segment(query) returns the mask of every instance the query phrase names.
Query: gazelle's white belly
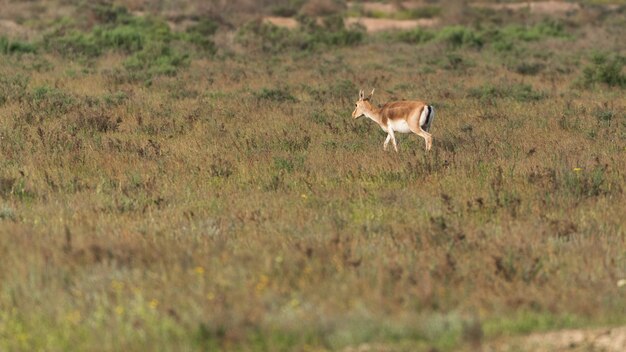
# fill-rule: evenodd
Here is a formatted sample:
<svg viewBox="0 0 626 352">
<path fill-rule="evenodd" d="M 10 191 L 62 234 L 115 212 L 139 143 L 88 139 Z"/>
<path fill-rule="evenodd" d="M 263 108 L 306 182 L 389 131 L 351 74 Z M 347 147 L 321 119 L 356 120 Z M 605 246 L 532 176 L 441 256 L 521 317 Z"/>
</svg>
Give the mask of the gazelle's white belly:
<svg viewBox="0 0 626 352">
<path fill-rule="evenodd" d="M 406 120 L 402 119 L 403 120 L 388 120 L 387 123 L 388 127 L 392 128 L 394 132 L 405 133 L 410 133 L 411 131 L 408 124 Z"/>
</svg>

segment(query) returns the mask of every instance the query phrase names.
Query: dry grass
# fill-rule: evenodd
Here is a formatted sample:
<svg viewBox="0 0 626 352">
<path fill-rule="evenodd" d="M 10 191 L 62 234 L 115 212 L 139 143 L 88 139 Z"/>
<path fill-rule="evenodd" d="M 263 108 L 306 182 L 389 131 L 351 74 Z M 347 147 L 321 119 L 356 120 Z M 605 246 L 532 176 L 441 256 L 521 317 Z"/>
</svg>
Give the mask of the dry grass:
<svg viewBox="0 0 626 352">
<path fill-rule="evenodd" d="M 480 344 L 483 339 L 555 328 L 624 323 L 624 289 L 615 284 L 626 276 L 625 235 L 626 105 L 623 88 L 577 83 L 593 49 L 625 54 L 619 40 L 625 34 L 619 18 L 609 16 L 600 26 L 581 23 L 567 30 L 577 39 L 556 38 L 516 43 L 519 51 L 499 52 L 490 47 L 454 49 L 440 40 L 412 46 L 381 37 L 368 37 L 365 43 L 351 47 L 322 47 L 309 52 L 289 51 L 280 54 L 236 53 L 223 46 L 218 57 L 191 56 L 188 66 L 177 67 L 175 75 L 155 75 L 146 80 L 127 78 L 121 70 L 128 55 L 109 51 L 95 58 L 76 59 L 46 52 L 0 55 L 0 144 L 0 350 L 334 350 L 377 342 L 393 350 L 449 349 Z M 400 154 L 381 151 L 385 134 L 370 121 L 349 118 L 359 88 L 376 88 L 375 102 L 420 97 L 436 107 L 433 150 L 427 154 L 419 137 L 398 135 Z M 528 59 L 541 64 L 528 75 L 518 67 Z"/>
</svg>

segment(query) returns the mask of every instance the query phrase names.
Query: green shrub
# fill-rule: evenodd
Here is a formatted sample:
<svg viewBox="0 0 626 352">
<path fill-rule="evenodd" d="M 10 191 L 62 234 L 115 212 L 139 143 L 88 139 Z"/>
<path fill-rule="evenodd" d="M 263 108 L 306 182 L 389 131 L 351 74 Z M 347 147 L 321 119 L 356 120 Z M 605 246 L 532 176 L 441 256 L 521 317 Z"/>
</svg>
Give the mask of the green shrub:
<svg viewBox="0 0 626 352">
<path fill-rule="evenodd" d="M 205 19 L 190 27 L 186 29 L 187 36 L 187 40 L 192 43 L 203 49 L 213 53 L 216 51 L 215 45 L 211 38 L 216 32 L 218 28 L 217 23 L 211 20 Z"/>
<path fill-rule="evenodd" d="M 10 101 L 14 100 L 21 101 L 27 95 L 26 90 L 27 89 L 29 78 L 21 75 L 14 76 L 0 76 L 0 106 L 1 106 Z"/>
<path fill-rule="evenodd" d="M 156 42 L 152 42 L 141 51 L 129 57 L 124 63 L 124 67 L 130 71 L 142 74 L 146 79 L 153 75 L 165 75 L 172 76 L 176 75 L 178 68 L 189 64 L 189 55 L 180 53 L 163 43 Z"/>
<path fill-rule="evenodd" d="M 143 17 L 127 17 L 123 23 L 110 23 L 95 26 L 91 31 L 85 33 L 77 29 L 71 29 L 67 30 L 62 26 L 47 35 L 48 48 L 64 55 L 81 55 L 91 57 L 98 56 L 106 50 L 116 50 L 124 53 L 131 54 L 141 51 L 148 45 L 152 43 L 167 43 L 178 38 L 177 34 L 173 33 L 165 22 L 159 20 Z"/>
<path fill-rule="evenodd" d="M 295 29 L 289 29 L 278 27 L 274 25 L 260 22 L 251 22 L 244 26 L 238 31 L 237 38 L 238 42 L 249 47 L 257 47 L 261 50 L 266 52 L 277 53 L 287 50 L 304 50 L 309 51 L 320 47 L 345 46 L 352 46 L 361 43 L 365 37 L 363 29 L 358 27 L 352 28 L 345 28 L 342 16 L 329 16 L 324 19 L 323 25 L 318 25 L 314 19 L 304 16 L 299 16 L 299 27 Z"/>
<path fill-rule="evenodd" d="M 107 3 L 97 3 L 89 7 L 89 9 L 94 19 L 103 24 L 108 24 L 121 23 L 126 22 L 132 20 L 132 16 L 128 9 L 122 6 L 118 6 Z"/>
<path fill-rule="evenodd" d="M 601 83 L 610 86 L 615 86 L 623 88 L 626 88 L 626 73 L 624 73 L 624 67 L 626 64 L 626 58 L 618 54 L 611 55 L 604 53 L 594 53 L 591 58 L 591 63 L 583 69 L 582 84 L 588 87 L 597 83 Z"/>
<path fill-rule="evenodd" d="M 98 27 L 94 32 L 95 40 L 103 46 L 107 48 L 113 48 L 128 53 L 132 53 L 142 50 L 147 39 L 146 36 L 134 26 L 124 25 L 107 30 Z"/>
<path fill-rule="evenodd" d="M 128 100 L 128 96 L 125 92 L 119 91 L 117 91 L 117 92 L 103 96 L 103 100 L 106 105 L 111 106 L 118 106 Z"/>
<path fill-rule="evenodd" d="M 300 9 L 307 0 L 288 0 L 288 1 L 274 5 L 270 9 L 272 14 L 276 16 L 289 17 L 296 16 Z"/>
<path fill-rule="evenodd" d="M 257 100 L 267 100 L 275 102 L 296 102 L 297 100 L 286 88 L 282 88 L 263 88 L 258 92 L 253 93 L 253 94 Z"/>
<path fill-rule="evenodd" d="M 561 23 L 553 21 L 545 21 L 533 26 L 526 26 L 512 25 L 501 27 L 490 27 L 482 29 L 474 29 L 463 26 L 450 26 L 442 28 L 437 32 L 417 27 L 411 30 L 399 32 L 395 37 L 399 41 L 416 44 L 423 43 L 436 39 L 447 44 L 453 48 L 467 47 L 480 48 L 488 44 L 492 44 L 493 48 L 499 51 L 511 51 L 519 41 L 535 41 L 550 37 L 569 37 Z"/>
<path fill-rule="evenodd" d="M 598 120 L 598 121 L 611 123 L 610 122 L 617 116 L 617 114 L 614 110 L 604 108 L 606 109 L 598 109 L 594 111 L 594 115 Z"/>
<path fill-rule="evenodd" d="M 92 35 L 73 30 L 66 34 L 57 37 L 56 34 L 48 35 L 45 41 L 48 50 L 56 52 L 66 56 L 78 56 L 95 57 L 101 55 L 103 49 Z"/>
<path fill-rule="evenodd" d="M 565 33 L 563 27 L 560 23 L 553 21 L 545 21 L 536 25 L 528 27 L 527 26 L 511 25 L 504 27 L 500 32 L 501 35 L 506 38 L 527 41 L 536 41 L 548 37 L 564 37 Z"/>
<path fill-rule="evenodd" d="M 38 112 L 46 114 L 57 115 L 64 114 L 70 111 L 76 105 L 76 99 L 70 95 L 56 88 L 52 88 L 48 86 L 40 86 L 33 90 L 30 96 L 29 105 Z"/>
<path fill-rule="evenodd" d="M 466 69 L 475 65 L 466 59 L 462 56 L 454 52 L 446 54 L 441 64 L 442 67 L 448 70 L 453 70 Z"/>
<path fill-rule="evenodd" d="M 443 28 L 437 35 L 437 38 L 441 41 L 446 43 L 450 46 L 454 48 L 465 47 L 471 47 L 478 48 L 482 47 L 484 43 L 483 39 L 479 33 L 473 30 L 463 26 L 452 26 Z"/>
<path fill-rule="evenodd" d="M 569 193 L 581 198 L 590 197 L 594 197 L 608 193 L 608 186 L 606 174 L 606 169 L 603 167 L 594 167 L 593 169 L 576 171 L 572 170 L 568 170 L 564 171 L 561 181 L 563 188 Z"/>
<path fill-rule="evenodd" d="M 435 6 L 425 6 L 417 8 L 406 9 L 393 12 L 389 12 L 374 10 L 365 11 L 361 8 L 357 8 L 355 12 L 351 13 L 351 15 L 356 16 L 361 16 L 373 18 L 387 18 L 401 20 L 406 20 L 426 18 L 432 18 L 436 17 L 440 15 L 442 11 L 441 7 Z"/>
<path fill-rule="evenodd" d="M 501 84 L 497 85 L 489 84 L 485 84 L 485 85 L 475 88 L 470 89 L 469 93 L 470 97 L 477 98 L 484 100 L 508 98 L 523 102 L 535 101 L 543 99 L 546 97 L 546 93 L 534 90 L 529 84 Z"/>
<path fill-rule="evenodd" d="M 428 18 L 432 18 L 436 17 L 440 15 L 442 11 L 440 7 L 436 6 L 424 6 L 421 7 L 399 11 L 393 15 L 393 18 L 400 20 L 417 19 Z"/>
<path fill-rule="evenodd" d="M 398 32 L 397 38 L 401 41 L 406 43 L 415 44 L 424 43 L 433 39 L 436 36 L 431 32 L 419 27 L 406 31 Z"/>
<path fill-rule="evenodd" d="M 149 79 L 153 75 L 175 75 L 179 67 L 188 64 L 189 53 L 194 47 L 202 52 L 215 53 L 215 45 L 211 39 L 218 27 L 215 22 L 208 20 L 203 20 L 191 26 L 183 33 L 176 33 L 171 30 L 166 22 L 157 18 L 133 16 L 125 8 L 106 5 L 95 5 L 92 10 L 98 22 L 90 31 L 84 32 L 76 28 L 74 24 L 66 20 L 59 23 L 56 28 L 47 34 L 45 40 L 48 49 L 67 56 L 97 57 L 109 49 L 130 55 L 124 63 L 124 67 L 130 72 L 126 75 L 130 80 L 143 79 Z"/>
<path fill-rule="evenodd" d="M 11 40 L 5 37 L 0 37 L 0 54 L 9 54 L 28 53 L 32 53 L 36 52 L 36 47 L 31 43 L 21 41 L 17 40 Z"/>
<path fill-rule="evenodd" d="M 482 31 L 482 36 L 485 41 L 492 43 L 494 48 L 498 51 L 508 51 L 513 50 L 518 42 L 524 42 L 537 41 L 552 37 L 566 38 L 569 36 L 565 31 L 564 27 L 560 22 L 552 21 L 544 21 L 532 26 L 510 25 L 503 27 L 493 27 L 487 28 Z"/>
<path fill-rule="evenodd" d="M 535 62 L 524 62 L 520 64 L 518 64 L 515 68 L 515 72 L 525 75 L 535 75 L 539 73 L 540 71 L 544 69 L 545 65 L 541 63 Z"/>
</svg>

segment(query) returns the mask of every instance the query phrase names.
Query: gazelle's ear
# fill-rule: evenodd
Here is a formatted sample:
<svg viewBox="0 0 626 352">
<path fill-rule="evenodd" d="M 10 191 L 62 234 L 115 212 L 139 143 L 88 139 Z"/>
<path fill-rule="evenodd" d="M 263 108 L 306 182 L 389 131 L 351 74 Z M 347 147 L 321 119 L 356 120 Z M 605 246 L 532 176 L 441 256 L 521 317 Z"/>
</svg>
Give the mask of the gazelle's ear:
<svg viewBox="0 0 626 352">
<path fill-rule="evenodd" d="M 364 92 L 365 91 L 361 90 L 359 92 L 359 100 L 363 100 L 365 96 L 364 97 Z"/>
<path fill-rule="evenodd" d="M 368 99 L 371 99 L 374 93 L 375 89 L 376 88 L 372 89 L 372 90 L 369 96 L 368 95 Z"/>
</svg>

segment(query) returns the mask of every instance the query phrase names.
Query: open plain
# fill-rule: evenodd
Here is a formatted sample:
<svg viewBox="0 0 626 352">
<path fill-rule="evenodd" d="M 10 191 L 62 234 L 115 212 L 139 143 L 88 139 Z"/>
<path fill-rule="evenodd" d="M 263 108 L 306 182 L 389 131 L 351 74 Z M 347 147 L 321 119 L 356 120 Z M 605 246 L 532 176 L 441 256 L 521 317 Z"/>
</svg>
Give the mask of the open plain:
<svg viewBox="0 0 626 352">
<path fill-rule="evenodd" d="M 545 12 L 458 2 L 431 1 L 386 12 L 340 1 L 122 1 L 108 2 L 0 0 L 0 351 L 104 350 L 371 351 L 533 350 L 559 341 L 545 331 L 591 331 L 594 341 L 572 346 L 587 351 L 608 349 L 600 332 L 626 323 L 626 4 L 582 1 L 567 11 Z M 399 152 L 383 151 L 384 132 L 370 120 L 350 118 L 360 89 L 374 89 L 376 106 L 391 100 L 421 99 L 436 107 L 432 151 L 426 152 L 421 137 L 397 133 Z M 391 21 L 434 21 L 435 25 L 370 32 L 354 18 L 376 18 Z M 263 17 L 292 18 L 289 29 L 270 24 Z"/>
</svg>

